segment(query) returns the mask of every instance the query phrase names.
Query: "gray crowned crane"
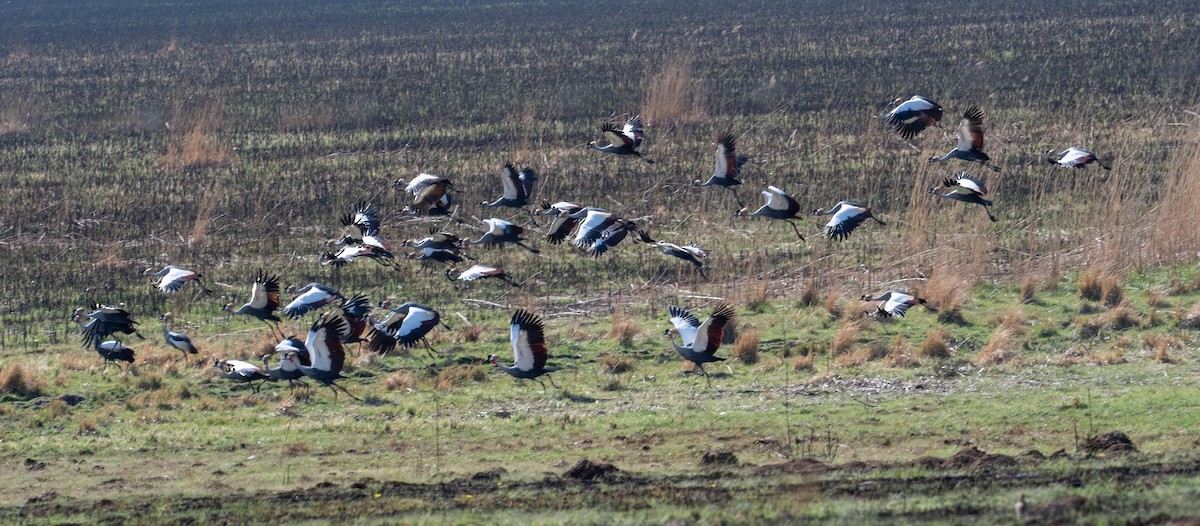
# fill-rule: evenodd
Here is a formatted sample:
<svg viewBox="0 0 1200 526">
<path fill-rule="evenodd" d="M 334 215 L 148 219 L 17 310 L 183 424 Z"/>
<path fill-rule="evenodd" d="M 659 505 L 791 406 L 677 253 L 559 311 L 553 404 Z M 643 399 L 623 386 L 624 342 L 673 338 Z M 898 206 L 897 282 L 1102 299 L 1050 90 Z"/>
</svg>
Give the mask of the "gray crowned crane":
<svg viewBox="0 0 1200 526">
<path fill-rule="evenodd" d="M 640 232 L 636 223 L 632 221 L 621 218 L 615 218 L 615 220 L 606 227 L 590 243 L 583 246 L 577 245 L 588 253 L 591 257 L 598 257 L 614 247 L 627 237 L 630 232 Z"/>
<path fill-rule="evenodd" d="M 937 312 L 937 309 L 927 304 L 926 300 L 919 298 L 913 294 L 900 291 L 892 290 L 883 293 L 877 297 L 871 297 L 865 294 L 861 298 L 862 301 L 876 301 L 880 302 L 877 306 L 875 311 L 866 313 L 871 317 L 903 317 L 909 308 L 917 305 L 921 305 L 931 312 Z"/>
<path fill-rule="evenodd" d="M 500 176 L 503 186 L 503 193 L 500 198 L 492 202 L 482 202 L 477 206 L 484 207 L 503 207 L 522 208 L 533 203 L 531 196 L 538 177 L 532 168 L 526 167 L 517 172 L 516 166 L 509 162 L 503 166 Z"/>
<path fill-rule="evenodd" d="M 446 270 L 445 274 L 447 278 L 452 281 L 460 281 L 471 282 L 482 279 L 489 278 L 495 278 L 503 281 L 515 287 L 521 287 L 520 283 L 515 282 L 512 277 L 499 268 L 492 266 L 480 264 L 475 264 L 466 270 L 459 272 L 454 266 Z"/>
<path fill-rule="evenodd" d="M 702 278 L 707 279 L 707 277 L 704 266 L 700 259 L 706 257 L 708 252 L 699 247 L 688 245 L 681 246 L 671 243 L 653 240 L 648 234 L 643 231 L 638 232 L 641 242 L 642 242 L 659 250 L 662 254 L 683 260 L 693 265 L 700 274 Z"/>
<path fill-rule="evenodd" d="M 1081 148 L 1072 146 L 1065 150 L 1058 152 L 1051 150 L 1046 152 L 1048 163 L 1066 167 L 1071 167 L 1082 168 L 1089 164 L 1094 163 L 1098 164 L 1103 170 L 1111 170 L 1111 166 L 1107 165 L 1097 157 L 1094 152 Z"/>
<path fill-rule="evenodd" d="M 943 116 L 943 108 L 936 102 L 923 96 L 915 95 L 908 99 L 898 98 L 891 103 L 897 104 L 884 118 L 886 123 L 905 140 L 910 140 L 914 138 L 926 128 L 930 126 L 937 126 Z"/>
<path fill-rule="evenodd" d="M 450 215 L 451 195 L 453 184 L 451 180 L 441 176 L 425 173 L 421 173 L 406 183 L 402 180 L 398 180 L 393 184 L 398 187 L 404 185 L 404 191 L 412 196 L 411 205 L 405 207 L 405 211 L 413 215 L 424 215 L 433 216 Z"/>
<path fill-rule="evenodd" d="M 734 135 L 730 133 L 725 133 L 718 138 L 715 155 L 716 159 L 714 173 L 703 183 L 697 180 L 692 183 L 693 186 L 719 186 L 728 189 L 734 196 L 739 208 L 743 208 L 744 206 L 734 187 L 743 184 L 737 178 L 743 165 L 749 160 L 749 156 L 738 155 L 736 148 L 736 140 Z"/>
<path fill-rule="evenodd" d="M 379 304 L 383 308 L 387 309 L 391 312 L 383 320 L 371 322 L 372 330 L 368 340 L 368 347 L 373 351 L 382 355 L 390 353 L 398 344 L 406 350 L 422 342 L 432 357 L 436 352 L 425 337 L 440 323 L 441 318 L 439 313 L 430 307 L 408 301 L 392 309 L 386 301 Z"/>
<path fill-rule="evenodd" d="M 92 304 L 92 312 L 85 314 L 84 308 L 78 308 L 73 312 L 72 319 L 81 325 L 81 331 L 83 347 L 92 346 L 97 352 L 101 352 L 102 346 L 106 344 L 109 337 L 115 334 L 133 334 L 144 340 L 144 337 L 136 329 L 137 322 L 133 320 L 132 314 L 121 306 L 111 306 L 100 304 Z"/>
<path fill-rule="evenodd" d="M 983 181 L 976 179 L 965 173 L 961 173 L 953 178 L 945 178 L 942 184 L 944 188 L 949 191 L 945 193 L 940 192 L 937 187 L 931 188 L 930 193 L 939 197 L 983 206 L 990 220 L 994 223 L 998 219 L 991 213 L 990 208 L 993 202 L 983 197 L 989 192 Z"/>
<path fill-rule="evenodd" d="M 295 295 L 294 299 L 282 309 L 283 313 L 293 319 L 299 318 L 309 312 L 320 308 L 336 301 L 341 301 L 346 298 L 337 290 L 317 283 L 311 283 L 297 290 L 289 286 L 286 292 Z"/>
<path fill-rule="evenodd" d="M 615 227 L 614 233 L 619 233 L 621 238 L 627 234 L 623 219 L 612 212 L 597 207 L 579 208 L 574 212 L 565 215 L 566 218 L 576 220 L 575 235 L 571 242 L 574 247 L 596 256 L 609 248 L 605 243 L 606 232 Z M 594 251 L 598 244 L 605 245 L 599 252 Z"/>
<path fill-rule="evenodd" d="M 156 272 L 153 271 L 153 267 L 144 269 L 141 276 L 148 277 L 146 276 L 161 278 L 156 282 L 151 280 L 151 284 L 156 286 L 161 291 L 167 293 L 173 293 L 179 291 L 187 283 L 191 281 L 196 281 L 204 293 L 213 293 L 210 289 L 205 288 L 201 281 L 201 274 L 194 271 L 173 265 L 168 265 Z"/>
<path fill-rule="evenodd" d="M 430 229 L 430 235 L 424 238 L 407 240 L 402 243 L 402 246 L 418 249 L 424 249 L 429 248 L 458 251 L 462 249 L 464 240 L 451 232 L 443 231 L 438 231 L 435 229 Z"/>
<path fill-rule="evenodd" d="M 348 244 L 340 248 L 336 253 L 324 252 L 321 256 L 321 264 L 325 266 L 332 266 L 339 268 L 353 262 L 357 258 L 361 257 L 370 259 L 385 267 L 394 268 L 394 254 L 387 250 L 376 246 L 364 244 Z"/>
<path fill-rule="evenodd" d="M 747 208 L 740 209 L 734 216 L 747 218 L 762 217 L 786 221 L 790 224 L 801 241 L 806 241 L 805 237 L 800 233 L 794 220 L 803 218 L 800 214 L 800 206 L 798 202 L 778 187 L 768 186 L 767 190 L 762 192 L 765 204 L 750 214 L 746 213 Z"/>
<path fill-rule="evenodd" d="M 108 340 L 93 344 L 88 338 L 85 338 L 85 347 L 91 345 L 104 361 L 105 368 L 111 362 L 125 361 L 131 364 L 135 361 L 135 353 L 133 349 L 116 340 Z M 82 309 L 76 309 L 73 314 L 71 319 L 84 328 L 86 324 L 83 320 L 87 319 L 83 314 Z"/>
<path fill-rule="evenodd" d="M 165 342 L 170 346 L 182 352 L 185 362 L 190 354 L 198 354 L 198 349 L 194 344 L 189 337 L 182 333 L 169 330 L 169 325 L 174 319 L 172 312 L 167 312 L 160 316 L 162 323 L 162 330 Z"/>
<path fill-rule="evenodd" d="M 726 324 L 736 316 L 732 306 L 722 302 L 702 324 L 696 316 L 685 309 L 673 305 L 669 307 L 670 320 L 674 328 L 664 332 L 677 352 L 684 358 L 697 366 L 711 387 L 711 380 L 703 365 L 709 362 L 722 361 L 725 359 L 715 356 L 715 352 L 721 345 Z M 676 342 L 675 333 L 682 339 L 683 346 Z"/>
<path fill-rule="evenodd" d="M 578 218 L 570 217 L 584 208 L 569 202 L 558 202 L 551 205 L 546 199 L 540 203 L 541 208 L 530 212 L 531 216 L 549 215 L 553 218 L 547 227 L 546 241 L 553 245 L 561 244 L 574 230 L 579 222 Z"/>
<path fill-rule="evenodd" d="M 481 244 L 492 245 L 498 245 L 506 243 L 510 243 L 515 244 L 535 254 L 540 253 L 539 249 L 523 244 L 524 239 L 520 237 L 526 229 L 504 220 L 495 218 L 481 220 L 489 228 L 481 237 L 473 241 L 466 242 L 469 245 L 477 245 Z"/>
<path fill-rule="evenodd" d="M 831 215 L 832 216 L 824 228 L 823 234 L 826 238 L 834 240 L 844 240 L 848 238 L 851 232 L 867 220 L 871 219 L 882 225 L 887 224 L 874 216 L 872 209 L 860 203 L 849 201 L 842 201 L 827 209 L 818 208 L 813 212 L 813 216 Z"/>
<path fill-rule="evenodd" d="M 344 320 L 338 317 L 327 318 L 323 315 L 315 320 L 305 341 L 305 346 L 311 366 L 297 365 L 304 375 L 330 388 L 336 399 L 338 388 L 353 399 L 362 401 L 335 382 L 340 379 L 345 360 L 345 351 L 342 339 L 349 332 Z"/>
<path fill-rule="evenodd" d="M 333 312 L 347 323 L 347 334 L 343 341 L 345 343 L 354 343 L 364 341 L 362 337 L 368 325 L 368 318 L 372 308 L 367 297 L 362 294 L 356 294 L 351 297 L 343 300 Z"/>
<path fill-rule="evenodd" d="M 502 370 L 515 378 L 536 380 L 542 385 L 544 394 L 547 388 L 540 377 L 545 376 L 555 388 L 559 388 L 548 374 L 555 371 L 546 367 L 548 352 L 545 341 L 543 324 L 541 317 L 519 308 L 513 315 L 510 321 L 510 341 L 514 356 L 514 366 L 509 366 L 499 363 L 499 356 L 495 354 L 488 355 L 486 362 Z"/>
<path fill-rule="evenodd" d="M 942 162 L 952 158 L 970 162 L 977 162 L 998 172 L 1000 168 L 989 163 L 990 157 L 983 150 L 984 137 L 983 128 L 983 112 L 980 108 L 973 106 L 966 110 L 957 130 L 957 143 L 955 148 L 940 158 L 936 157 L 930 157 L 927 162 Z"/>
<path fill-rule="evenodd" d="M 355 227 L 361 235 L 369 232 L 377 232 L 381 226 L 380 216 L 378 211 L 373 204 L 365 201 L 360 201 L 355 207 L 353 211 L 343 214 L 340 219 L 341 224 L 345 227 Z"/>
<path fill-rule="evenodd" d="M 430 261 L 457 263 L 464 261 L 464 257 L 451 249 L 443 249 L 426 247 L 417 252 L 406 254 L 405 259 L 421 261 L 424 266 Z"/>
<path fill-rule="evenodd" d="M 251 288 L 251 294 L 250 301 L 236 310 L 232 310 L 232 304 L 228 303 L 223 306 L 222 310 L 231 314 L 251 316 L 263 322 L 272 328 L 273 332 L 278 329 L 281 319 L 274 313 L 280 306 L 280 287 L 278 277 L 274 275 L 269 275 L 264 271 L 260 269 L 256 275 L 254 283 Z"/>
<path fill-rule="evenodd" d="M 620 130 L 612 122 L 605 122 L 600 129 L 610 144 L 602 146 L 595 141 L 589 142 L 585 147 L 592 149 L 621 156 L 634 156 L 642 159 L 647 163 L 653 163 L 652 159 L 645 159 L 637 149 L 643 142 L 643 123 L 641 115 L 637 115 L 629 119 Z"/>
<path fill-rule="evenodd" d="M 287 380 L 293 393 L 297 381 L 303 384 L 302 380 L 305 376 L 298 366 L 311 366 L 304 342 L 293 337 L 282 339 L 273 349 L 280 359 L 280 366 L 275 368 L 269 368 L 269 354 L 262 357 L 265 372 L 274 380 Z"/>
<path fill-rule="evenodd" d="M 271 379 L 271 376 L 266 373 L 263 369 L 253 364 L 239 360 L 222 360 L 218 359 L 214 361 L 214 367 L 220 370 L 223 377 L 239 382 L 250 384 L 254 392 L 258 393 L 263 382 Z M 261 381 L 256 385 L 251 383 L 255 381 Z"/>
</svg>

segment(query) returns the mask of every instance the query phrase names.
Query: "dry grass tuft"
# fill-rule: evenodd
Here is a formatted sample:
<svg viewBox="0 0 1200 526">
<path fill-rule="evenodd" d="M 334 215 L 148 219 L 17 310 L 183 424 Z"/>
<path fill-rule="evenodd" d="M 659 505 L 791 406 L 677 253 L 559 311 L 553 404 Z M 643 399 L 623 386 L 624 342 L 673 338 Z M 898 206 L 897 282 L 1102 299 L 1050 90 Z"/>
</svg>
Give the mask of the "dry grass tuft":
<svg viewBox="0 0 1200 526">
<path fill-rule="evenodd" d="M 1134 310 L 1124 303 L 1121 303 L 1099 317 L 1098 322 L 1112 330 L 1121 331 L 1141 326 L 1143 322 L 1143 318 Z"/>
<path fill-rule="evenodd" d="M 1112 308 L 1122 303 L 1123 299 L 1123 284 L 1121 278 L 1117 276 L 1109 276 L 1101 280 L 1101 284 L 1102 304 L 1106 307 Z"/>
<path fill-rule="evenodd" d="M 835 292 L 831 292 L 826 295 L 824 302 L 824 308 L 827 314 L 833 319 L 841 319 L 845 314 L 845 309 L 841 301 L 841 296 Z"/>
<path fill-rule="evenodd" d="M 1040 287 L 1038 281 L 1031 277 L 1027 276 L 1021 281 L 1018 294 L 1018 299 L 1021 304 L 1028 304 L 1033 303 L 1036 299 L 1036 293 Z"/>
<path fill-rule="evenodd" d="M 816 306 L 820 301 L 820 292 L 815 277 L 810 277 L 810 278 L 799 299 L 801 306 L 811 307 Z"/>
<path fill-rule="evenodd" d="M 231 148 L 218 139 L 217 135 L 222 125 L 222 120 L 220 104 L 215 101 L 198 110 L 192 119 L 191 128 L 178 134 L 174 134 L 168 139 L 167 150 L 159 162 L 163 168 L 173 170 L 207 168 L 233 165 L 234 156 Z M 177 108 L 172 122 L 182 131 L 186 119 L 181 108 Z"/>
<path fill-rule="evenodd" d="M 94 417 L 88 415 L 84 415 L 79 417 L 76 423 L 76 435 L 81 436 L 99 436 L 99 424 Z"/>
<path fill-rule="evenodd" d="M 881 359 L 889 355 L 890 350 L 888 345 L 873 341 L 864 347 L 861 347 L 850 352 L 839 355 L 834 359 L 833 364 L 838 367 L 854 367 L 862 365 L 868 362 Z"/>
<path fill-rule="evenodd" d="M 608 337 L 612 339 L 623 347 L 633 347 L 635 343 L 634 338 L 642 333 L 642 329 L 633 318 L 629 317 L 622 309 L 618 309 L 613 312 Z"/>
<path fill-rule="evenodd" d="M 630 357 L 607 354 L 602 356 L 599 363 L 601 372 L 609 374 L 619 374 L 633 370 L 634 362 Z"/>
<path fill-rule="evenodd" d="M 793 369 L 797 371 L 812 370 L 816 367 L 814 365 L 817 354 L 811 352 L 810 354 L 798 356 L 794 359 L 792 365 Z"/>
<path fill-rule="evenodd" d="M 1081 272 L 1077 280 L 1077 289 L 1080 296 L 1084 299 L 1091 301 L 1099 301 L 1103 295 L 1103 280 L 1097 271 L 1093 269 L 1089 269 Z"/>
<path fill-rule="evenodd" d="M 1155 350 L 1155 361 L 1162 363 L 1175 363 L 1178 361 L 1168 352 L 1171 347 L 1182 348 L 1182 343 L 1175 338 L 1167 335 L 1159 334 L 1152 334 L 1145 338 L 1146 345 Z"/>
<path fill-rule="evenodd" d="M 684 57 L 670 57 L 662 71 L 651 79 L 643 110 L 648 124 L 665 127 L 678 123 L 697 122 L 706 118 L 706 112 L 700 103 L 701 95 L 696 91 L 693 81 L 693 69 L 694 57 L 686 56 Z"/>
<path fill-rule="evenodd" d="M 417 380 L 412 374 L 405 372 L 397 372 L 388 376 L 383 383 L 384 389 L 388 391 L 401 391 L 410 392 L 416 389 Z"/>
<path fill-rule="evenodd" d="M 931 331 L 927 334 L 918 351 L 919 356 L 937 359 L 945 359 L 950 357 L 950 349 L 948 343 L 950 333 L 944 329 L 938 328 Z"/>
<path fill-rule="evenodd" d="M 440 390 L 450 390 L 462 385 L 473 383 L 479 383 L 487 381 L 486 368 L 481 365 L 461 365 L 445 369 L 438 374 L 436 382 L 436 388 Z"/>
<path fill-rule="evenodd" d="M 919 362 L 912 357 L 912 348 L 905 342 L 901 336 L 897 335 L 893 340 L 892 347 L 886 358 L 885 363 L 888 367 L 903 368 L 910 368 L 918 366 Z"/>
<path fill-rule="evenodd" d="M 458 332 L 455 341 L 460 343 L 473 342 L 477 342 L 484 331 L 484 326 L 481 324 L 464 325 Z"/>
<path fill-rule="evenodd" d="M 746 287 L 742 292 L 742 299 L 748 311 L 757 312 L 761 312 L 769 305 L 769 284 L 767 280 L 759 280 L 756 284 Z"/>
<path fill-rule="evenodd" d="M 994 365 L 1012 362 L 1017 358 L 1018 339 L 1023 333 L 1023 328 L 1015 326 L 1006 327 L 1001 325 L 993 334 L 983 348 L 970 360 L 976 366 Z"/>
<path fill-rule="evenodd" d="M 44 383 L 31 371 L 26 370 L 20 363 L 14 363 L 0 371 L 0 394 L 9 394 L 24 398 L 40 396 L 44 389 Z"/>
<path fill-rule="evenodd" d="M 737 339 L 733 345 L 731 356 L 733 360 L 748 364 L 755 364 L 759 361 L 758 349 L 761 338 L 761 331 L 757 330 L 745 330 Z"/>
<path fill-rule="evenodd" d="M 861 329 L 860 322 L 853 320 L 845 323 L 837 330 L 831 341 L 830 347 L 831 355 L 836 357 L 846 353 L 852 348 L 856 341 Z"/>
<path fill-rule="evenodd" d="M 1177 327 L 1181 329 L 1200 329 L 1200 302 L 1191 307 L 1179 322 Z"/>
<path fill-rule="evenodd" d="M 970 284 L 953 271 L 953 267 L 948 266 L 944 269 L 933 272 L 921 290 L 915 294 L 919 297 L 926 300 L 929 304 L 938 309 L 937 318 L 939 322 L 959 325 L 966 324 L 961 311 L 969 298 L 966 292 L 970 288 Z"/>
</svg>

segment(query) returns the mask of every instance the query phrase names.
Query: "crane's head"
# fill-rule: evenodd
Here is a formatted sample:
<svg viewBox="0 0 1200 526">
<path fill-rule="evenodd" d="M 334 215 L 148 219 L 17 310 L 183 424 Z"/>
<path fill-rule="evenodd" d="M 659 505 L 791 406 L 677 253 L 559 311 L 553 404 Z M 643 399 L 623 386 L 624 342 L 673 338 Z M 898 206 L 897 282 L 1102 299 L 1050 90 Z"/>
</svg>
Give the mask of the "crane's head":
<svg viewBox="0 0 1200 526">
<path fill-rule="evenodd" d="M 84 317 L 84 309 L 81 307 L 75 309 L 70 319 L 77 322 L 81 322 Z"/>
<path fill-rule="evenodd" d="M 173 313 L 169 311 L 161 315 L 159 319 L 162 321 L 168 321 L 173 320 Z"/>
<path fill-rule="evenodd" d="M 218 359 L 214 359 L 214 360 L 213 368 L 224 369 L 225 361 L 223 360 Z"/>
<path fill-rule="evenodd" d="M 489 354 L 484 363 L 489 364 L 494 366 L 498 365 L 498 356 L 494 354 Z"/>
<path fill-rule="evenodd" d="M 233 312 L 232 303 L 225 303 L 221 309 L 223 311 L 232 314 Z"/>
</svg>

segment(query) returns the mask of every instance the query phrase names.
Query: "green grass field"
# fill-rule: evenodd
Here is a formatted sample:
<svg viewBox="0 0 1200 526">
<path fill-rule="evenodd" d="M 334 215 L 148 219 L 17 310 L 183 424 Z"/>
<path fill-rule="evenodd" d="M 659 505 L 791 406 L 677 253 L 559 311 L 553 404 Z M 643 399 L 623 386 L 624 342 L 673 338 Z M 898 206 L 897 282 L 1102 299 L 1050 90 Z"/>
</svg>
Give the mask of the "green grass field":
<svg viewBox="0 0 1200 526">
<path fill-rule="evenodd" d="M 197 5 L 97 1 L 82 5 L 43 1 L 0 8 L 0 337 L 0 523 L 487 523 L 492 524 L 1017 523 L 1014 504 L 1025 495 L 1024 523 L 1195 523 L 1198 492 L 1200 254 L 1200 134 L 1196 133 L 1200 12 L 1191 2 L 1112 4 L 930 1 L 899 7 L 884 2 L 724 3 L 430 3 L 211 2 Z M 318 264 L 323 242 L 341 233 L 337 217 L 365 199 L 384 212 L 383 235 L 396 245 L 436 227 L 477 238 L 482 217 L 525 218 L 473 207 L 501 191 L 497 175 L 506 160 L 539 170 L 538 198 L 605 207 L 640 222 L 658 239 L 705 246 L 709 278 L 630 240 L 597 260 L 529 234 L 543 254 L 479 247 L 472 256 L 507 268 L 524 286 L 482 282 L 462 287 L 406 261 L 395 271 L 360 260 L 336 273 Z M 223 313 L 222 303 L 241 304 L 259 267 L 280 274 L 285 286 L 318 281 L 377 300 L 415 301 L 437 307 L 449 327 L 433 331 L 434 358 L 419 350 L 381 357 L 353 347 L 343 384 L 360 402 L 324 389 L 266 385 L 259 394 L 217 376 L 214 358 L 257 359 L 275 344 L 263 324 Z M 687 186 L 712 172 L 712 142 L 728 130 L 750 157 L 738 195 L 754 208 L 765 185 L 782 186 L 811 210 L 848 198 L 868 202 L 887 225 L 866 224 L 843 243 L 821 239 L 821 221 L 802 220 L 803 244 L 784 223 L 736 220 L 729 192 Z M 663 336 L 671 303 L 705 316 L 722 298 L 735 305 L 739 318 L 708 383 L 682 362 Z M 80 342 L 70 311 L 94 302 L 127 304 L 142 324 L 133 367 L 107 366 Z M 543 314 L 557 389 L 514 379 L 483 364 L 487 354 L 509 355 L 507 321 L 517 307 Z M 447 175 L 456 182 L 456 219 L 410 219 L 399 212 L 408 201 L 391 183 L 422 172 Z M 957 118 L 971 104 L 986 111 L 986 148 L 1002 171 L 924 162 L 950 149 Z M 906 144 L 878 121 L 890 100 L 916 93 L 936 98 L 947 110 L 941 126 Z M 647 116 L 646 164 L 585 150 L 605 123 L 629 114 Z M 961 169 L 987 179 L 998 223 L 976 209 L 931 197 L 927 189 Z M 163 294 L 146 284 L 140 270 L 167 262 L 202 270 L 215 295 Z M 888 321 L 865 316 L 873 306 L 857 298 L 892 288 L 912 289 L 939 308 Z M 1093 148 L 1113 164 L 1113 171 L 1060 169 L 1046 164 L 1041 152 L 1075 145 Z M 169 309 L 202 351 L 187 363 L 163 343 L 156 318 Z M 304 334 L 311 318 L 285 324 L 290 334 Z"/>
</svg>

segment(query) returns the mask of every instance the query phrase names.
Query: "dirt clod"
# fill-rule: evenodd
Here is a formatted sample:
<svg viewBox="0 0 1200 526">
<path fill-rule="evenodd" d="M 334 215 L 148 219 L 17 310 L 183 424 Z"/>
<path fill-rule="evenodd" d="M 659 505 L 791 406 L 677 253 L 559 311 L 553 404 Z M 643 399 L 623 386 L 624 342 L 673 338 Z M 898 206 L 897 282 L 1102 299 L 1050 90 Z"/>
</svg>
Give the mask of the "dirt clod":
<svg viewBox="0 0 1200 526">
<path fill-rule="evenodd" d="M 605 463 L 594 463 L 586 459 L 582 459 L 574 466 L 569 470 L 563 474 L 563 478 L 569 478 L 588 481 L 609 477 L 619 472 L 617 468 L 611 464 Z"/>
<path fill-rule="evenodd" d="M 31 458 L 27 458 L 24 462 L 24 466 L 26 470 L 31 471 L 38 471 L 42 470 L 46 467 L 45 463 Z"/>
<path fill-rule="evenodd" d="M 1121 454 L 1134 452 L 1138 451 L 1131 440 L 1123 432 L 1117 431 L 1113 431 L 1108 433 L 1090 438 L 1086 440 L 1082 447 L 1084 451 L 1091 455 L 1102 454 Z"/>
<path fill-rule="evenodd" d="M 700 461 L 700 465 L 704 466 L 727 465 L 737 465 L 739 462 L 737 458 L 732 452 L 724 451 L 720 451 L 718 452 L 705 452 Z"/>
</svg>

